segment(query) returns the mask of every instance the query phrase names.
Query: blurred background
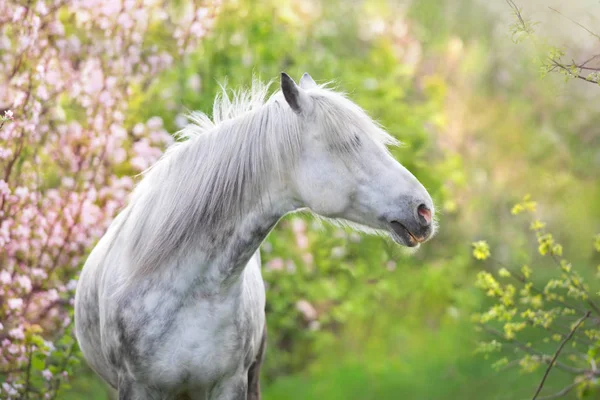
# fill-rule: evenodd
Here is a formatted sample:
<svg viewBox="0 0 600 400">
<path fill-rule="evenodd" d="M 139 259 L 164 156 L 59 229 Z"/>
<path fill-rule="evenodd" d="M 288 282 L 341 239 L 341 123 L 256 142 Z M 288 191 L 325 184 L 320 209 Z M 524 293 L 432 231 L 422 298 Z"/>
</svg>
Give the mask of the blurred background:
<svg viewBox="0 0 600 400">
<path fill-rule="evenodd" d="M 439 235 L 412 254 L 386 239 L 365 236 L 316 223 L 309 215 L 287 216 L 270 235 L 262 248 L 264 277 L 267 284 L 268 347 L 262 374 L 263 397 L 268 400 L 287 399 L 530 399 L 543 373 L 543 366 L 526 375 L 517 367 L 492 368 L 494 359 L 475 351 L 484 334 L 475 329 L 471 316 L 490 303 L 474 283 L 479 270 L 498 270 L 494 264 L 473 260 L 471 242 L 486 239 L 497 261 L 518 266 L 526 262 L 543 277 L 548 263 L 536 260 L 537 240 L 528 230 L 529 222 L 510 215 L 512 206 L 528 193 L 538 202 L 538 214 L 564 247 L 564 253 L 583 276 L 593 278 L 600 260 L 593 247 L 593 236 L 600 231 L 600 86 L 556 73 L 540 73 L 548 45 L 566 49 L 566 62 L 600 53 L 600 41 L 565 16 L 591 28 L 599 26 L 600 4 L 597 0 L 520 0 L 523 15 L 535 22 L 535 39 L 516 43 L 510 27 L 516 22 L 512 7 L 504 1 L 460 0 L 377 1 L 339 0 L 230 0 L 221 3 L 197 40 L 182 54 L 177 54 L 151 81 L 134 89 L 128 98 L 123 126 L 129 132 L 140 122 L 161 121 L 164 131 L 172 133 L 183 127 L 187 110 L 210 110 L 221 81 L 233 88 L 249 85 L 254 75 L 266 80 L 277 79 L 281 70 L 298 79 L 306 71 L 319 83 L 331 81 L 404 143 L 391 151 L 428 188 L 438 208 Z M 104 385 L 83 364 L 75 368 L 67 389 L 56 398 L 105 400 L 112 397 Z M 553 370 L 543 393 L 557 392 L 572 378 Z M 159 48 L 168 46 L 159 23 L 145 41 Z M 172 4 L 175 10 L 186 10 L 188 2 L 179 0 Z M 123 167 L 117 174 L 132 176 L 137 172 Z"/>
</svg>

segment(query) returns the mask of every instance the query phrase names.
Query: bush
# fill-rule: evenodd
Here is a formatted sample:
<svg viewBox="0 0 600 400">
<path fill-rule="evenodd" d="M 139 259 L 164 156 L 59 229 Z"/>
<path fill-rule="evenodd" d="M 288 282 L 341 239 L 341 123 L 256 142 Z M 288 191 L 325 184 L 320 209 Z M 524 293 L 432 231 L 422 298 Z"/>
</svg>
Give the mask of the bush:
<svg viewBox="0 0 600 400">
<path fill-rule="evenodd" d="M 546 269 L 533 268 L 526 264 L 518 268 L 511 268 L 494 259 L 485 241 L 473 242 L 473 256 L 481 260 L 490 259 L 500 265 L 495 274 L 488 272 L 479 272 L 476 283 L 493 301 L 488 310 L 473 317 L 482 330 L 490 334 L 495 339 L 479 343 L 477 351 L 486 355 L 486 359 L 491 354 L 500 354 L 493 364 L 495 368 L 518 365 L 523 373 L 532 373 L 541 368 L 545 370 L 541 381 L 535 390 L 534 399 L 541 393 L 550 370 L 554 368 L 572 376 L 571 382 L 552 396 L 559 397 L 575 390 L 580 398 L 596 393 L 600 388 L 598 381 L 600 373 L 596 366 L 600 360 L 600 330 L 598 326 L 599 309 L 597 287 L 592 289 L 578 271 L 584 268 L 572 265 L 563 255 L 563 247 L 545 228 L 546 224 L 535 217 L 536 203 L 527 196 L 511 210 L 513 214 L 530 213 L 532 217 L 529 229 L 535 233 L 538 246 L 537 250 Z M 597 235 L 594 244 L 596 251 L 600 252 L 600 235 Z M 555 272 L 551 272 L 546 268 L 553 268 Z M 535 279 L 537 272 L 542 276 Z"/>
<path fill-rule="evenodd" d="M 78 362 L 79 354 L 72 333 L 72 307 L 76 278 L 89 249 L 103 233 L 133 185 L 130 175 L 144 170 L 160 156 L 162 147 L 172 140 L 163 128 L 161 119 L 156 117 L 134 125 L 127 117 L 129 104 L 165 69 L 203 37 L 211 25 L 215 10 L 184 4 L 176 8 L 164 8 L 161 2 L 108 1 L 76 2 L 29 1 L 27 8 L 14 1 L 0 4 L 0 40 L 4 50 L 0 67 L 0 98 L 8 100 L 0 124 L 0 276 L 0 382 L 0 397 L 8 399 L 36 397 L 55 398 Z"/>
</svg>

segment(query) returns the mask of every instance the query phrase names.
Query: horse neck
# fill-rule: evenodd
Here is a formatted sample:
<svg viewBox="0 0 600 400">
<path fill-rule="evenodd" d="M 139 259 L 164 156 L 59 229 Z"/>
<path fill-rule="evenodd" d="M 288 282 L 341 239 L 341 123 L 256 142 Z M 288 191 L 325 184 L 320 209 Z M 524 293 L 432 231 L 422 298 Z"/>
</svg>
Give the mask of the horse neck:
<svg viewBox="0 0 600 400">
<path fill-rule="evenodd" d="M 225 287 L 230 288 L 235 286 L 239 289 L 241 285 L 235 285 L 240 279 L 246 266 L 268 234 L 283 215 L 300 207 L 287 184 L 274 176 L 265 186 L 265 191 L 260 194 L 260 198 L 253 198 L 248 201 L 249 206 L 240 212 L 227 215 L 221 215 L 218 224 L 211 224 L 198 230 L 193 240 L 173 259 L 160 269 L 155 279 L 171 281 L 175 279 L 179 281 L 178 286 L 183 287 L 201 282 L 200 287 L 195 288 L 205 294 L 219 292 Z M 248 192 L 248 197 L 257 194 Z"/>
<path fill-rule="evenodd" d="M 205 210 L 209 217 L 207 223 L 199 229 L 197 247 L 196 251 L 192 251 L 192 257 L 196 256 L 207 261 L 207 275 L 219 280 L 230 281 L 238 278 L 248 262 L 272 228 L 283 215 L 301 206 L 287 183 L 289 177 L 284 176 L 290 171 L 275 162 L 267 168 L 260 168 L 260 176 L 256 170 L 251 176 L 247 170 L 239 185 L 227 185 L 232 190 L 243 190 L 239 207 L 228 207 L 223 204 L 211 202 L 215 209 Z M 266 105 L 257 113 L 246 116 L 246 120 L 237 121 L 237 123 L 256 125 L 258 129 L 246 133 L 265 140 L 283 133 L 274 130 L 283 129 L 291 133 L 298 127 L 281 124 L 270 124 L 266 122 L 277 120 L 272 117 L 268 117 L 269 107 L 271 112 L 279 110 L 277 104 Z M 274 150 L 266 145 L 257 145 L 261 151 L 273 152 Z M 240 147 L 244 151 L 255 151 L 250 144 Z M 224 152 L 222 157 L 238 157 L 241 155 Z M 254 157 L 267 159 L 270 154 L 259 154 Z M 205 146 L 208 144 L 197 141 L 191 146 Z M 237 130 L 231 130 L 225 134 L 232 134 L 241 135 Z M 246 172 L 251 179 L 259 179 L 254 183 L 245 177 Z M 228 170 L 234 173 L 240 173 L 239 169 Z M 262 124 L 250 123 L 252 118 Z M 287 161 L 295 158 L 291 153 Z M 212 138 L 220 140 L 218 135 Z M 244 168 L 253 168 L 246 164 Z M 214 192 L 210 194 L 218 199 Z M 220 182 L 212 182 L 219 186 Z M 222 212 L 227 209 L 231 212 Z M 286 151 L 282 147 L 281 152 Z"/>
<path fill-rule="evenodd" d="M 212 244 L 213 248 L 212 254 L 214 261 L 209 268 L 213 270 L 208 273 L 220 280 L 230 282 L 239 278 L 249 260 L 255 253 L 268 234 L 282 216 L 297 208 L 285 191 L 277 191 L 276 195 L 270 194 L 260 201 L 248 212 L 235 219 L 224 221 L 224 229 L 220 240 Z"/>
<path fill-rule="evenodd" d="M 197 137 L 175 149 L 157 166 L 152 169 L 136 190 L 138 194 L 134 196 L 131 218 L 125 233 L 130 251 L 134 273 L 137 277 L 148 275 L 169 276 L 169 272 L 183 268 L 192 276 L 198 268 L 201 274 L 216 280 L 223 280 L 240 275 L 243 268 L 280 217 L 297 207 L 286 182 L 289 169 L 277 158 L 268 157 L 281 153 L 274 150 L 273 143 L 257 142 L 287 132 L 286 138 L 297 138 L 295 125 L 288 126 L 276 119 L 258 113 L 245 115 L 242 119 L 221 127 L 222 131 Z M 255 164 L 247 160 L 238 164 L 230 162 L 247 150 L 254 152 L 254 160 L 261 160 L 266 164 Z M 275 143 L 283 151 L 287 149 L 289 142 Z M 286 161 L 296 159 L 292 153 Z M 246 142 L 235 142 L 245 137 Z"/>
<path fill-rule="evenodd" d="M 267 195 L 245 213 L 223 219 L 218 229 L 212 228 L 199 232 L 194 241 L 183 248 L 160 268 L 144 275 L 134 272 L 126 281 L 130 283 L 142 279 L 152 286 L 169 282 L 169 287 L 183 295 L 193 293 L 202 296 L 222 295 L 237 296 L 243 288 L 241 278 L 246 266 L 270 231 L 282 216 L 297 207 L 285 191 L 276 191 Z"/>
</svg>

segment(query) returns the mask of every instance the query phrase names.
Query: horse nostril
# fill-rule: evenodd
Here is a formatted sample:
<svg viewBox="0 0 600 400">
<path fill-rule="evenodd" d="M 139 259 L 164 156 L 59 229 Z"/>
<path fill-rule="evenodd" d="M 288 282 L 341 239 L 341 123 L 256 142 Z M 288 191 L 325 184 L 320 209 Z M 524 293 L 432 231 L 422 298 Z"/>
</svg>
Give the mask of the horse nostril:
<svg viewBox="0 0 600 400">
<path fill-rule="evenodd" d="M 432 216 L 431 210 L 424 205 L 425 204 L 420 204 L 417 209 L 418 214 L 420 223 L 424 226 L 428 226 L 431 224 Z"/>
</svg>

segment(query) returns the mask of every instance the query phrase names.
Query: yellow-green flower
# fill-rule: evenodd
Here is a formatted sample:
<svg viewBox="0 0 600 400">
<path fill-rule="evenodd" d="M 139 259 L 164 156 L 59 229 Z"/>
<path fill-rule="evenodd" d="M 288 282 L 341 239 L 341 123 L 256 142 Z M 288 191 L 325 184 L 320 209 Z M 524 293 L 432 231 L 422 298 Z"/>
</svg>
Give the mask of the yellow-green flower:
<svg viewBox="0 0 600 400">
<path fill-rule="evenodd" d="M 546 226 L 546 224 L 536 219 L 536 220 L 533 221 L 530 226 L 530 229 L 534 231 L 538 231 L 542 229 Z"/>
<path fill-rule="evenodd" d="M 532 271 L 530 267 L 526 265 L 524 265 L 521 269 L 521 273 L 522 273 L 525 279 L 529 279 L 529 278 L 531 275 Z"/>
<path fill-rule="evenodd" d="M 489 246 L 486 241 L 480 240 L 481 241 L 474 242 L 472 243 L 473 249 L 473 255 L 476 259 L 480 260 L 484 260 L 490 257 L 491 253 L 490 252 Z"/>
<path fill-rule="evenodd" d="M 527 195 L 523 198 L 522 202 L 518 203 L 512 208 L 511 213 L 514 215 L 521 214 L 519 213 L 527 211 L 532 213 L 536 211 L 537 204 L 536 202 L 531 200 L 531 195 Z"/>
<path fill-rule="evenodd" d="M 510 277 L 511 275 L 510 270 L 509 272 L 506 268 L 502 268 L 498 271 L 498 275 L 501 277 Z"/>
</svg>

